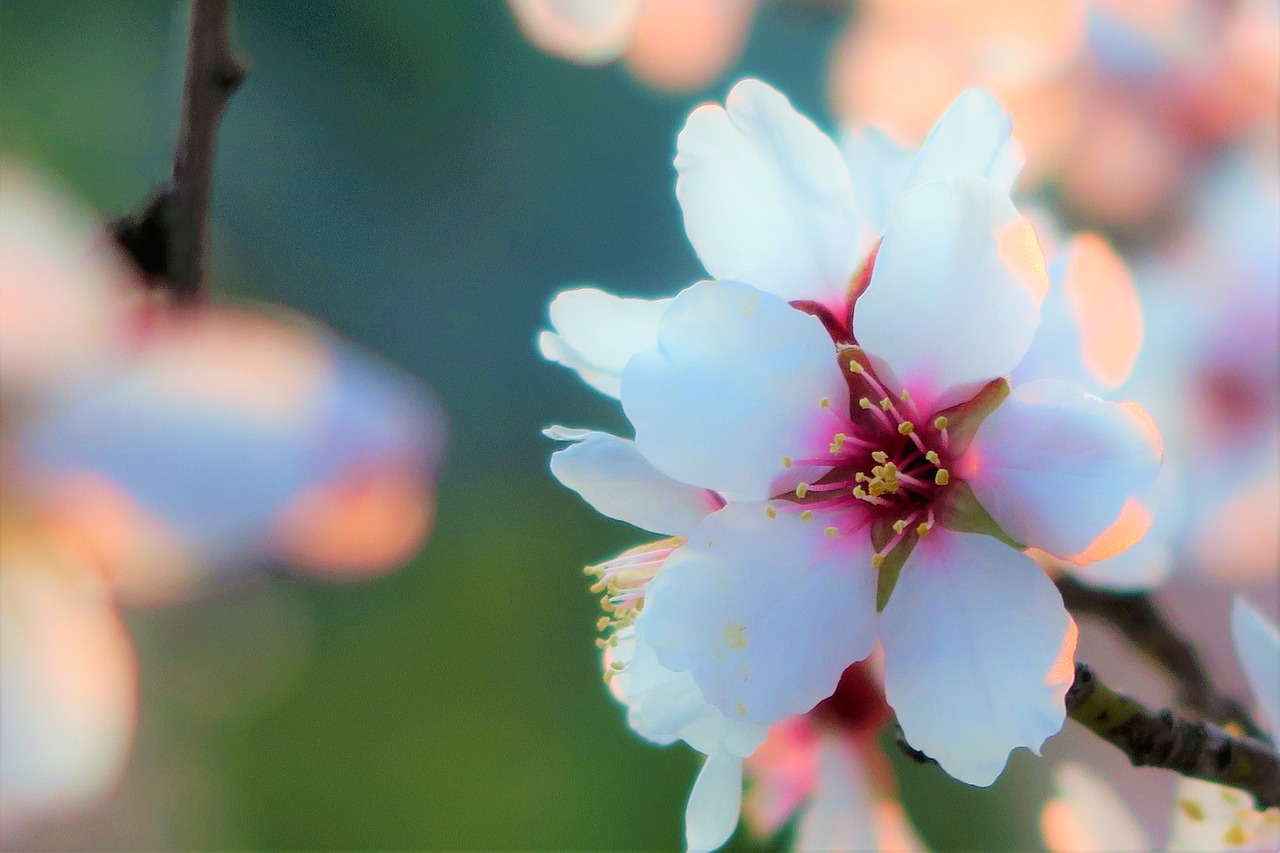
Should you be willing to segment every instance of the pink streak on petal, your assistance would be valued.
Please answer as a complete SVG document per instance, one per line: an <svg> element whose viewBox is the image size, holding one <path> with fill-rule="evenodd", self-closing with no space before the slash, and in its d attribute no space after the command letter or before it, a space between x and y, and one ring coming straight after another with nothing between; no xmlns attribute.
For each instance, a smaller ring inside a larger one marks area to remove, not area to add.
<svg viewBox="0 0 1280 853"><path fill-rule="evenodd" d="M1101 236L1086 234L1077 237L1070 249L1070 258L1065 280L1065 287L1081 337L1082 355L1086 367L1108 388L1115 388L1126 380L1135 363L1143 337L1142 307L1129 270Z"/></svg>

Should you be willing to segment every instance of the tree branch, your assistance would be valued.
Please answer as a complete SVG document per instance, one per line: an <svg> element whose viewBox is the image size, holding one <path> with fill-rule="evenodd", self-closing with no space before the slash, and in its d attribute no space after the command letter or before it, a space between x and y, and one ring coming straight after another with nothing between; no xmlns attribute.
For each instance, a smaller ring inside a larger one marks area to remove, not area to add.
<svg viewBox="0 0 1280 853"><path fill-rule="evenodd" d="M210 206L217 133L226 104L247 73L244 65L234 54L230 44L231 0L192 0L181 117L176 141L171 182L156 193L141 214L119 218L111 226L117 241L156 285L167 286L179 302L199 302L206 296L206 270Z"/></svg>
<svg viewBox="0 0 1280 853"><path fill-rule="evenodd" d="M1114 691L1101 682L1086 664L1076 663L1074 683L1066 694L1066 707L1069 716L1126 754L1134 766L1163 768L1188 776L1236 788L1251 794L1259 810L1280 805L1280 757L1268 743L1252 737L1234 737L1213 724L1185 718L1168 710L1153 712L1135 700Z"/></svg>
<svg viewBox="0 0 1280 853"><path fill-rule="evenodd" d="M1121 593L1095 589L1064 575L1056 583L1067 607L1073 614L1093 616L1115 627L1132 644L1177 682L1179 703L1202 718L1218 725L1238 725L1250 736L1259 740L1270 741L1243 704L1218 692L1211 676L1193 645L1164 618L1151 596L1145 593Z"/></svg>

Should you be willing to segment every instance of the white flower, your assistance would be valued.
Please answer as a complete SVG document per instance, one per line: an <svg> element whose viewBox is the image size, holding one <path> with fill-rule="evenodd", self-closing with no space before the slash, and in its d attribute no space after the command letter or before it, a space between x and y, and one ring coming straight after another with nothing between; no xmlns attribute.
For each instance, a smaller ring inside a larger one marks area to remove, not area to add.
<svg viewBox="0 0 1280 853"><path fill-rule="evenodd" d="M730 503L704 519L648 584L635 635L668 670L690 673L706 699L729 718L765 725L806 710L831 693L843 669L868 654L878 636L886 649L886 691L908 738L959 779L989 785L1015 746L1036 748L1062 725L1075 630L1053 585L1015 543L1084 562L1131 544L1107 532L1129 499L1149 485L1159 464L1150 422L1137 407L1113 407L1067 383L1036 380L1010 391L1004 380L1030 348L1049 281L1034 232L1006 196L1019 162L1004 113L981 92L962 95L917 156L887 213L881 239L874 213L862 213L849 171L836 146L773 90L753 80L735 86L726 107L700 106L680 135L677 190L691 242L715 280L685 289L662 313L653 349L631 355L621 373L621 402L636 431L635 446L649 464L675 481L717 492Z"/></svg>

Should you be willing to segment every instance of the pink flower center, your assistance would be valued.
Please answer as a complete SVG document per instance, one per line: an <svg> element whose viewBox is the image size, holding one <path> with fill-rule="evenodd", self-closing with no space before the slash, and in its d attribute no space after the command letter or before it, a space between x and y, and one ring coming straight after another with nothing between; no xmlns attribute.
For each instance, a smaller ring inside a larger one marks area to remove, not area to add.
<svg viewBox="0 0 1280 853"><path fill-rule="evenodd" d="M821 513L830 524L825 533L834 537L880 521L893 531L891 540L876 554L875 565L907 535L927 536L935 523L934 502L940 491L951 482L949 439L946 416L924 417L906 389L893 394L857 356L842 354L849 376L851 404L848 411L837 410L825 397L818 405L831 423L831 438L827 455L815 458L783 458L783 466L821 467L827 470L818 480L799 483L794 492L779 496L802 506L801 518L808 520Z"/></svg>

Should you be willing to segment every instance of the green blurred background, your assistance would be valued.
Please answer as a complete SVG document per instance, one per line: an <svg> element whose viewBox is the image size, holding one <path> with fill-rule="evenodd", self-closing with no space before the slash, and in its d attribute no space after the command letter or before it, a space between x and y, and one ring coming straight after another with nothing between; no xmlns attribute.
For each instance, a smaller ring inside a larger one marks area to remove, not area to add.
<svg viewBox="0 0 1280 853"><path fill-rule="evenodd" d="M732 79L756 74L785 90L800 109L824 123L825 56L841 20L818 4L781 3L763 9L739 65L706 93L673 98L643 89L618 68L583 69L543 55L521 40L504 2L239 2L236 36L253 68L225 118L218 157L214 208L215 290L221 297L276 301L310 314L431 383L449 412L453 436L434 538L412 564L382 580L326 586L286 576L248 580L201 602L129 615L141 658L142 718L130 770L116 795L91 816L36 832L32 843L53 848L486 849L673 849L681 844L681 813L697 757L685 748L653 749L632 736L601 682L593 627L599 612L579 567L637 543L638 533L594 514L548 476L541 428L553 423L623 429L617 407L537 356L534 341L555 290L589 281L625 295L662 296L699 278L699 267L683 236L671 167L676 131L695 102L722 97ZM135 208L167 174L180 90L187 7L165 2L4 2L0 2L0 127L3 149L55 174L109 217ZM1044 789L1021 755L993 793L967 789L933 768L901 767L907 804L925 837L939 849L1030 849L1036 837L996 815L1013 800L1031 805Z"/></svg>

